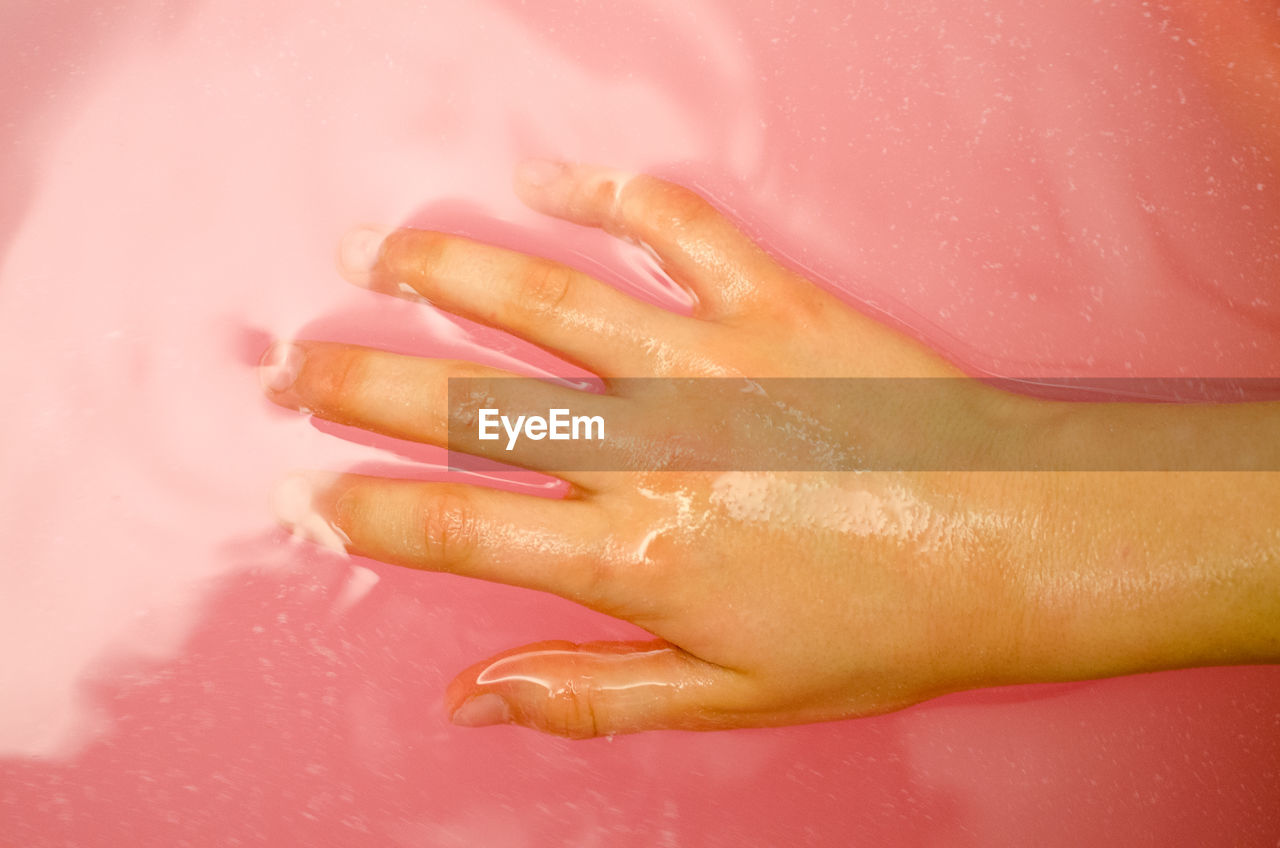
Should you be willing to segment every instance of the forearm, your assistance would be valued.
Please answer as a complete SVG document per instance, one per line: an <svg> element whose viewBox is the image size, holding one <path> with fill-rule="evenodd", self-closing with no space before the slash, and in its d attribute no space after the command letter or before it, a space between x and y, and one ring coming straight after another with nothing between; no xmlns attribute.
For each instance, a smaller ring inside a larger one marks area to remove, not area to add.
<svg viewBox="0 0 1280 848"><path fill-rule="evenodd" d="M1040 475L1046 488L1044 531L1027 545L1021 564L1011 568L1022 603L1012 655L1023 679L1065 680L1198 665L1280 662L1280 471L1057 471ZM1045 447L1086 446L1102 467L1132 467L1139 454L1185 459L1197 450L1202 467L1238 467L1245 456L1253 468L1280 468L1280 409L1274 404L1203 406L1080 404L1061 417Z"/></svg>

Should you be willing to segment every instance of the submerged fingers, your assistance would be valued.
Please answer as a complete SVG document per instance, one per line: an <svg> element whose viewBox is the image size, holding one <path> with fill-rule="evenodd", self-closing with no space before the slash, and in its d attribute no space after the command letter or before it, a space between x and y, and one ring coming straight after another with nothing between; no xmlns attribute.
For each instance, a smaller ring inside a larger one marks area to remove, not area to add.
<svg viewBox="0 0 1280 848"><path fill-rule="evenodd" d="M339 255L344 275L353 283L400 297L426 301L448 311L511 332L604 376L641 376L663 370L657 362L675 349L692 349L705 339L702 325L630 297L566 265L439 232L406 228L388 232L360 229L347 234ZM657 255L667 272L695 295L695 316L713 321L772 316L821 299L819 290L779 265L708 201L690 189L661 179L592 166L537 161L523 165L516 177L516 190L526 204L543 213L604 230L643 245Z"/></svg>
<svg viewBox="0 0 1280 848"><path fill-rule="evenodd" d="M554 593L594 608L608 610L624 592L626 571L608 546L609 530L606 515L588 500L542 498L463 484L418 482L354 474L294 474L279 485L272 501L279 522L297 535L337 551L409 567L452 573Z"/></svg>
<svg viewBox="0 0 1280 848"><path fill-rule="evenodd" d="M276 343L263 357L260 373L264 390L273 403L314 414L323 419L402 439L429 444L522 467L558 472L574 467L564 460L566 452L591 441L567 443L558 439L520 437L509 428L521 415L548 418L554 409L572 415L572 424L598 421L602 442L604 422L620 420L614 413L621 400L462 361L426 359L341 343L298 341ZM586 480L567 473L564 477L580 485Z"/></svg>
<svg viewBox="0 0 1280 848"><path fill-rule="evenodd" d="M452 313L513 333L604 376L636 376L649 373L653 339L682 340L697 330L697 323L631 297L563 264L442 233L415 229L400 229L385 235L362 229L347 235L341 252L344 275L352 282L384 293L424 300Z"/></svg>

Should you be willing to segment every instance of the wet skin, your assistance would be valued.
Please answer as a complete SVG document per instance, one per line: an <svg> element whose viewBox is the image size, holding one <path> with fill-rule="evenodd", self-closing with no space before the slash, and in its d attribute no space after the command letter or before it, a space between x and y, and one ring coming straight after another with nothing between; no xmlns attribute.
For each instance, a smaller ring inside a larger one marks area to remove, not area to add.
<svg viewBox="0 0 1280 848"><path fill-rule="evenodd" d="M1080 679L1165 668L1280 660L1280 473L1244 470L1213 472L658 472L634 470L563 473L570 493L558 501L457 483L420 483L350 475L288 482L282 521L320 540L381 561L550 591L644 627L658 638L645 644L545 643L516 648L461 672L445 693L447 710L458 725L514 723L575 738L662 728L709 729L832 720L893 710L946 692L1005 683ZM521 167L515 189L533 209L648 245L696 301L692 316L682 316L645 304L564 266L434 231L353 232L343 245L343 274L353 283L390 296L426 299L442 309L515 333L603 377L960 377L959 371L919 344L868 318L774 261L697 194L665 181L596 168L536 162ZM998 455L1020 464L1078 449L1121 460L1138 446L1158 452L1211 444L1227 465L1236 447L1249 444L1256 467L1280 467L1280 410L1271 403L1191 408L1124 404L1063 404L1005 393L964 379L947 399L918 409L859 409L859 450L900 437L904 422L942 456ZM506 376L476 364L413 358L341 344L299 341L264 355L264 389L274 402L342 423L424 443L445 444L448 419L447 378ZM476 445L496 458L537 467L536 454L506 454L500 441ZM578 404L569 389L545 387L544 408ZM608 403L637 402L615 387Z"/></svg>

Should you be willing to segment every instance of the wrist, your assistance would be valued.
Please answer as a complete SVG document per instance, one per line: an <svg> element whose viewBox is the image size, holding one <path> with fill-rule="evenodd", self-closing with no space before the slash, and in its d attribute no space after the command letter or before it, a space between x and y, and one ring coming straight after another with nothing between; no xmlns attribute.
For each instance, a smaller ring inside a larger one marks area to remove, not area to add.
<svg viewBox="0 0 1280 848"><path fill-rule="evenodd" d="M1036 479L1043 519L1014 569L1021 623L1015 652L1016 672L1026 680L1070 680L1202 665L1280 661L1280 472L1220 469L1280 468L1277 404L1269 403L1222 405L1127 404L1069 404L1034 402L1026 408L1046 452L1068 458L1067 466L1099 470L1028 474ZM1153 467L1215 469L1211 470L1142 471L1131 468Z"/></svg>
<svg viewBox="0 0 1280 848"><path fill-rule="evenodd" d="M978 472L967 475L968 501L998 505L993 514L1004 535L999 543L983 542L975 551L987 564L978 571L987 588L977 591L975 640L989 646L990 663L976 670L992 683L1076 680L1171 668L1280 660L1280 471L1124 471L1153 457L1155 465L1237 467L1247 462L1278 468L1280 459L1267 454L1279 447L1276 404L1201 405L1057 403L1010 396L990 401L984 421L993 433L989 468L1094 468L1099 470Z"/></svg>

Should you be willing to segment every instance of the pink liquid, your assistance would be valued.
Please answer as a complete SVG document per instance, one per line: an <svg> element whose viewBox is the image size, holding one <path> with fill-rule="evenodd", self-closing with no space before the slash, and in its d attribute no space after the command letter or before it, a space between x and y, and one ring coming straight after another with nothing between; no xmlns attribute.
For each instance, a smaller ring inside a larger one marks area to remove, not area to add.
<svg viewBox="0 0 1280 848"><path fill-rule="evenodd" d="M374 466L405 473L406 457L268 407L249 366L269 338L306 335L538 369L555 363L510 339L340 283L331 261L338 236L353 223L418 221L570 261L626 289L679 309L679 297L640 252L528 213L508 191L512 163L530 153L657 171L702 188L772 249L828 286L923 338L972 372L1017 376L1280 376L1280 200L1274 166L1220 114L1179 23L1136 3L1034 11L1010 2L941 10L827 2L787 10L724 2L381 4L132 1L105 13L26 1L0 10L0 346L6 412L0 418L0 843L19 845L559 845L1274 844L1280 834L1280 668L1209 669L1084 684L963 694L882 718L818 726L704 735L665 733L574 743L507 728L467 732L444 721L439 694L454 672L505 647L542 639L630 638L635 629L548 596L341 558L290 543L268 518L269 485L288 468Z"/></svg>

